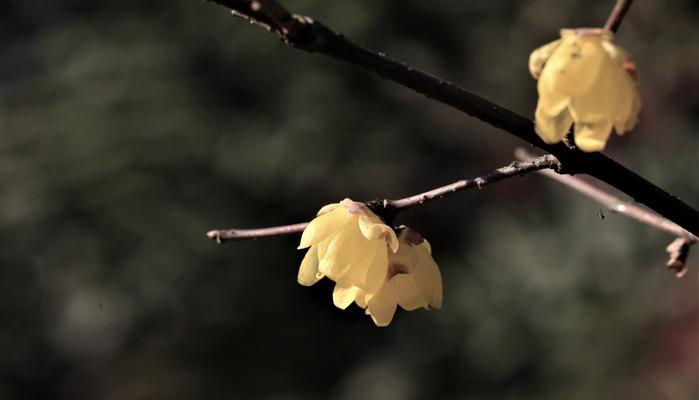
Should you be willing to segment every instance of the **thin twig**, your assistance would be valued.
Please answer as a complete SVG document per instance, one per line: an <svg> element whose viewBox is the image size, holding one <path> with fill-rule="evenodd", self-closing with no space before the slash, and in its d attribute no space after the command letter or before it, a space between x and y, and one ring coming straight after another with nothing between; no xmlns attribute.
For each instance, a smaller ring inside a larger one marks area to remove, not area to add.
<svg viewBox="0 0 699 400"><path fill-rule="evenodd" d="M232 239L251 239L272 236L276 236L295 233L302 232L308 224L308 222L294 224L281 226L277 226L265 228L249 229L234 229L212 230L207 232L207 236L219 244Z"/></svg>
<svg viewBox="0 0 699 400"><path fill-rule="evenodd" d="M399 213L408 209L445 196L467 189L476 187L480 188L488 184L505 179L524 175L528 173L545 169L558 168L559 164L557 159L550 154L524 161L515 161L508 165L495 170L487 172L470 179L465 179L419 194L396 200L376 200L364 202L378 214L386 219L392 219ZM212 230L207 233L208 237L220 244L226 241L238 239L249 239L261 237L284 235L303 231L309 222L297 224L256 229L234 229Z"/></svg>
<svg viewBox="0 0 699 400"><path fill-rule="evenodd" d="M698 238L678 225L659 215L638 206L630 202L624 201L613 195L575 176L565 175L558 174L550 170L539 170L538 172L543 175L567 186L597 201L612 212L621 214L663 231L680 238L684 238L692 242L696 242ZM525 150L520 148L515 151L516 158L523 161L536 159L530 154Z"/></svg>
<svg viewBox="0 0 699 400"><path fill-rule="evenodd" d="M524 140L555 156L561 163L559 173L586 173L618 189L695 234L699 234L699 212L677 198L628 169L600 153L586 153L568 147L562 143L551 145L545 144L534 131L534 125L531 120L466 90L450 82L437 78L399 61L394 60L381 53L374 52L356 44L311 18L290 13L274 0L257 1L235 0L211 0L232 10L234 14L277 34L283 42L297 48L330 56L357 66L423 94L428 97L462 111ZM623 17L619 13L618 22Z"/></svg>
<svg viewBox="0 0 699 400"><path fill-rule="evenodd" d="M550 170L538 170L539 173L579 192L595 200L612 212L621 214L652 227L667 232L677 238L665 248L669 258L665 266L674 272L677 278L684 276L687 271L687 263L690 247L699 242L699 238L676 224L659 215L638 206L632 203L624 201L597 187L579 178L573 176L557 174ZM533 155L519 147L515 152L516 159L527 161L535 159Z"/></svg>
<svg viewBox="0 0 699 400"><path fill-rule="evenodd" d="M388 200L384 203L384 207L403 210L420 205L433 200L440 199L449 194L466 189L475 187L480 188L487 184L493 183L508 178L518 176L522 176L527 173L547 169L554 173L551 169L555 169L560 165L557 159L551 155L545 155L543 156L524 161L515 161L508 165L492 171L484 173L472 179L465 179L426 192L401 199L395 200Z"/></svg>
<svg viewBox="0 0 699 400"><path fill-rule="evenodd" d="M612 212L621 214L674 235L678 237L682 237L696 241L698 238L671 221L647 210L637 206L632 203L624 201L604 191L581 179L574 176L556 174L549 171L540 171L540 173L565 185L595 200L600 203Z"/></svg>
<svg viewBox="0 0 699 400"><path fill-rule="evenodd" d="M616 4L609 16L604 26L604 29L614 32L616 32L629 9L633 2L633 0L617 0Z"/></svg>

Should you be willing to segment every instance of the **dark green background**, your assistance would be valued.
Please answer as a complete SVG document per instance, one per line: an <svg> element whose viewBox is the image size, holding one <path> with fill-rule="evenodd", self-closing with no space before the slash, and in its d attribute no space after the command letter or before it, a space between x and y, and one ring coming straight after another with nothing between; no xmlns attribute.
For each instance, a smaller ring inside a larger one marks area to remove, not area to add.
<svg viewBox="0 0 699 400"><path fill-rule="evenodd" d="M309 220L320 206L349 197L357 200L400 197L510 163L519 140L394 84L337 61L285 47L275 37L232 16L226 9L199 1L4 1L0 15L0 399L328 399L697 399L697 249L688 275L679 281L663 267L670 236L612 213L600 220L599 205L543 177L531 175L449 197L401 215L400 222L415 228L431 241L445 281L444 307L437 311L399 312L389 328L379 329L355 306L344 312L333 307L329 282L306 288L296 284L298 235L216 245L203 236L210 228L264 226ZM310 15L360 43L452 81L523 114L533 116L537 90L526 68L529 51L556 38L559 27L601 26L613 1L353 1L287 0L290 10ZM606 153L695 206L699 205L699 5L689 1L637 1L618 33L618 42L637 58L644 104L639 128L622 138L613 137Z"/></svg>

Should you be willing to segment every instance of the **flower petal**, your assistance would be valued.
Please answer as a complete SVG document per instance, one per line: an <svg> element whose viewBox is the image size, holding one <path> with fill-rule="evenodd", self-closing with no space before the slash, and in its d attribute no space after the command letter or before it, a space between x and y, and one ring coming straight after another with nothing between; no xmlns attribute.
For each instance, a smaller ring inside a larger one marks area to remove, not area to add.
<svg viewBox="0 0 699 400"><path fill-rule="evenodd" d="M358 286L360 286L370 298L379 290L386 280L388 269L388 249L386 245L383 241L373 243L374 248L372 249L373 257L369 264L363 279Z"/></svg>
<svg viewBox="0 0 699 400"><path fill-rule="evenodd" d="M317 212L317 216L319 216L321 215L332 211L342 205L340 204L342 203L333 203L324 206Z"/></svg>
<svg viewBox="0 0 699 400"><path fill-rule="evenodd" d="M333 293L333 302L335 306L343 310L347 308L355 299L361 290L358 287L354 286L347 282L343 281L340 281L336 283Z"/></svg>
<svg viewBox="0 0 699 400"><path fill-rule="evenodd" d="M355 302L358 306L362 308L366 308L368 300L366 295L364 291L360 288L357 293L355 297Z"/></svg>
<svg viewBox="0 0 699 400"><path fill-rule="evenodd" d="M423 237L423 242L418 246L421 246L426 250L428 254L431 254L432 252L431 244L425 239Z"/></svg>
<svg viewBox="0 0 699 400"><path fill-rule="evenodd" d="M350 224L342 230L328 239L329 243L320 260L318 269L323 274L336 281L345 273L354 259L362 252L365 240L361 235L358 228L354 224Z"/></svg>
<svg viewBox="0 0 699 400"><path fill-rule="evenodd" d="M535 130L538 135L545 143L552 144L561 141L569 131L573 121L573 119L570 113L567 109L563 109L559 115L555 116L549 116L542 112L541 103L541 99L535 113Z"/></svg>
<svg viewBox="0 0 699 400"><path fill-rule="evenodd" d="M402 308L408 311L412 311L421 308L427 308L427 302L415 284L415 277L410 274L398 274L389 281L395 286L396 301Z"/></svg>
<svg viewBox="0 0 699 400"><path fill-rule="evenodd" d="M430 307L436 308L440 308L442 303L442 297L443 291L441 274L438 266L432 257L423 246L414 246L414 266L411 272L415 283L424 299Z"/></svg>
<svg viewBox="0 0 699 400"><path fill-rule="evenodd" d="M534 79L538 79L544 66L550 57L560 44L561 40L559 39L549 43L538 48L531 53L528 64L530 73Z"/></svg>
<svg viewBox="0 0 699 400"><path fill-rule="evenodd" d="M635 86L632 91L632 105L631 112L629 118L626 122L626 125L624 131L630 131L635 127L638 122L639 115L642 105L639 91L637 86Z"/></svg>
<svg viewBox="0 0 699 400"><path fill-rule="evenodd" d="M323 277L323 274L318 271L318 266L319 262L317 254L318 250L317 246L312 246L307 252L302 261L298 274L297 280L301 285L310 286L314 284Z"/></svg>
<svg viewBox="0 0 699 400"><path fill-rule="evenodd" d="M366 239L370 240L374 240L378 239L388 233L391 229L381 221L377 216L373 215L369 216L361 215L358 219L360 229L362 234Z"/></svg>
<svg viewBox="0 0 699 400"><path fill-rule="evenodd" d="M602 57L607 56L600 43L604 39L600 36L590 36L564 35L559 46L555 50L549 59L540 75L539 83L545 83L544 87L550 89L552 93L556 93L562 96L574 96L587 91L597 78Z"/></svg>
<svg viewBox="0 0 699 400"><path fill-rule="evenodd" d="M302 249L318 243L326 239L333 234L341 230L345 224L349 222L352 217L343 207L338 207L329 212L319 216L312 220L304 230L301 239L298 249Z"/></svg>
<svg viewBox="0 0 699 400"><path fill-rule="evenodd" d="M397 308L396 293L396 286L389 282L369 300L366 310L366 314L370 315L372 319L377 326L384 327L390 324Z"/></svg>
<svg viewBox="0 0 699 400"><path fill-rule="evenodd" d="M567 108L570 102L571 98L570 94L560 92L555 90L554 85L555 77L547 75L540 78L537 84L537 89L539 96L537 107L541 113L550 116L557 116Z"/></svg>
<svg viewBox="0 0 699 400"><path fill-rule="evenodd" d="M588 152L602 151L611 133L612 125L611 121L607 120L602 121L593 123L576 123L574 136L576 145L583 151Z"/></svg>
<svg viewBox="0 0 699 400"><path fill-rule="evenodd" d="M397 236L394 230L385 224L376 216L359 216L359 226L362 233L368 240L378 240L382 239L386 241L394 254L397 250L399 245Z"/></svg>
<svg viewBox="0 0 699 400"><path fill-rule="evenodd" d="M575 123L595 123L607 119L611 120L620 115L628 115L630 111L632 98L628 85L629 79L621 69L605 54L601 63L599 79L587 91L572 99L569 108L571 114Z"/></svg>

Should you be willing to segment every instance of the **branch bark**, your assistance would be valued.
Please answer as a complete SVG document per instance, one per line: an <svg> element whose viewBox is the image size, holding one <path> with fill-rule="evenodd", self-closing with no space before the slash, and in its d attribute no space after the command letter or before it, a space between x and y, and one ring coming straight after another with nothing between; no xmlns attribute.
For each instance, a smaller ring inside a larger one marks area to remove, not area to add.
<svg viewBox="0 0 699 400"><path fill-rule="evenodd" d="M557 174L550 170L540 170L539 173L562 184L571 188L601 204L611 212L621 214L655 228L666 232L679 238L685 239L690 243L695 243L699 240L696 236L676 224L661 216L638 206L632 203L624 201L613 195L577 177L573 176ZM525 150L520 148L515 151L515 155L517 159L525 161L534 159L532 155Z"/></svg>
<svg viewBox="0 0 699 400"><path fill-rule="evenodd" d="M557 174L550 170L538 170L539 173L579 192L595 200L612 212L621 214L652 227L667 232L677 238L666 247L669 258L665 266L674 272L677 278L681 278L687 271L687 262L691 246L699 242L699 238L676 224L654 213L629 202L625 202L605 191L577 177L566 175ZM531 160L535 157L520 147L515 152L516 158L520 160Z"/></svg>
<svg viewBox="0 0 699 400"><path fill-rule="evenodd" d="M617 0L616 4L609 16L606 23L603 28L616 33L622 21L629 9L633 2L633 0Z"/></svg>
<svg viewBox="0 0 699 400"><path fill-rule="evenodd" d="M406 210L463 190L476 187L480 188L488 184L505 179L524 175L528 173L548 169L554 169L560 166L558 160L550 154L524 161L514 161L510 164L495 170L487 172L470 179L465 179L415 195L400 199L392 200L371 200L364 203L387 221L392 221L398 213ZM219 244L229 240L244 239L291 234L303 231L309 222L296 224L254 229L232 229L212 230L207 233L208 237Z"/></svg>
<svg viewBox="0 0 699 400"><path fill-rule="evenodd" d="M276 236L301 232L305 229L308 224L308 222L264 228L248 229L232 229L212 230L207 232L207 236L219 244L229 240L238 239L251 239L272 236Z"/></svg>
<svg viewBox="0 0 699 400"><path fill-rule="evenodd" d="M329 56L362 68L406 87L490 124L515 136L555 156L561 163L558 173L583 173L588 174L624 192L637 202L642 203L696 235L699 235L699 213L687 204L620 164L600 153L585 153L561 143L550 145L544 143L536 134L531 120L447 81L432 76L404 63L367 49L332 31L323 24L308 17L290 13L275 0L210 0L232 10L233 14L278 35L283 42L293 47ZM614 21L612 28L617 29L631 1L619 1L610 19ZM620 4L627 3L624 10L616 11Z"/></svg>

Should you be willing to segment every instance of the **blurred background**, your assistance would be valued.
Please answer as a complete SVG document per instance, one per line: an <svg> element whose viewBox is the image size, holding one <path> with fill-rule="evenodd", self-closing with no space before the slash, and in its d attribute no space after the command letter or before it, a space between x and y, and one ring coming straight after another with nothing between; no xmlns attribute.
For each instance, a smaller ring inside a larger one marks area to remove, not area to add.
<svg viewBox="0 0 699 400"><path fill-rule="evenodd" d="M268 226L309 220L322 205L350 197L356 200L402 197L507 164L522 141L403 88L335 60L284 47L274 36L233 17L225 8L195 0L162 1L4 0L0 17L0 399L435 399L696 399L699 350L697 248L686 276L679 280L664 266L669 235L611 213L601 220L599 205L541 176L531 175L455 195L406 213L397 221L415 228L431 241L445 284L444 307L436 311L398 312L389 328L376 328L356 305L342 312L332 305L332 284L323 281L308 289L295 283L303 252L296 250L298 235L214 245L204 234L211 228ZM554 0L469 2L287 0L288 9L314 17L354 40L463 86L524 115L533 116L537 91L526 67L530 50L557 38L559 27L602 26L614 1ZM644 104L640 126L632 133L611 140L606 153L696 207L699 203L699 4L694 1L657 1L636 2L622 26L616 40L637 58Z"/></svg>

